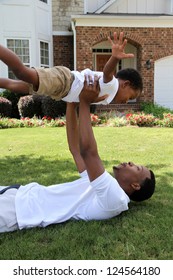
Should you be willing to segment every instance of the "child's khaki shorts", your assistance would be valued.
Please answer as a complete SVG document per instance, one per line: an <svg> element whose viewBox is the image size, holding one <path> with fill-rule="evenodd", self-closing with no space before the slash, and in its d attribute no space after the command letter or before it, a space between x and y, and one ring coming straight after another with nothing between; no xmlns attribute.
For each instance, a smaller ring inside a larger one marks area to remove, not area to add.
<svg viewBox="0 0 173 280"><path fill-rule="evenodd" d="M29 94L33 94L35 93L41 95L47 95L56 100L60 100L67 95L70 90L72 83L74 79L73 75L70 70L66 67L62 66L56 66L52 68L35 68L38 74L39 78L39 87L37 91L34 91L32 85L29 85Z"/></svg>

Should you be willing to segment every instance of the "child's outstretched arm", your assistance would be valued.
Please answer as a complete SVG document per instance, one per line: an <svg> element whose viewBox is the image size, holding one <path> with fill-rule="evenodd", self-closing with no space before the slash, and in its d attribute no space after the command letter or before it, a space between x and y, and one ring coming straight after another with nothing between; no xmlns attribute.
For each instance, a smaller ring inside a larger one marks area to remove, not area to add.
<svg viewBox="0 0 173 280"><path fill-rule="evenodd" d="M125 47L127 43L127 40L122 38L124 37L124 32L120 32L119 38L116 32L114 32L114 37L113 41L109 36L108 39L112 47L112 54L110 58L105 65L103 70L104 78L104 82L107 83L111 81L116 72L116 68L118 63L121 59L129 58L133 58L134 56L134 54L126 54L125 51Z"/></svg>
<svg viewBox="0 0 173 280"><path fill-rule="evenodd" d="M30 68L24 65L18 56L13 52L9 49L4 47L5 46L0 45L0 60L6 64L13 72L18 79L24 81L24 82L32 84L35 90L37 90L39 81L37 73L35 69L34 68Z"/></svg>

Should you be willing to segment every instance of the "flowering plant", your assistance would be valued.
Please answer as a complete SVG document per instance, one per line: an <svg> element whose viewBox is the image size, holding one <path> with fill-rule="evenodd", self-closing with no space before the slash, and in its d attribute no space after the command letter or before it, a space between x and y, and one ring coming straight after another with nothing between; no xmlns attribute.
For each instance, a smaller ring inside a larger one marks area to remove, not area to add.
<svg viewBox="0 0 173 280"><path fill-rule="evenodd" d="M29 118L27 117L19 119L18 119L0 118L0 128L9 128L26 127L48 127L61 127L65 126L66 122L63 118L58 118L54 119L45 116L41 119L35 118L37 117Z"/></svg>
<svg viewBox="0 0 173 280"><path fill-rule="evenodd" d="M155 125L156 124L156 120L158 120L151 114L146 114L139 112L141 113L133 114L128 114L126 115L126 119L127 119L130 125L145 126L150 127Z"/></svg>
<svg viewBox="0 0 173 280"><path fill-rule="evenodd" d="M93 114L90 114L91 120L91 124L94 126L99 124L100 122L101 124L101 120L97 115Z"/></svg>
<svg viewBox="0 0 173 280"><path fill-rule="evenodd" d="M90 114L92 126L101 125L111 126L115 127L119 127L123 126L132 125L143 127L150 127L154 126L163 127L168 127L173 128L173 114L171 113L167 113L163 114L163 119L157 118L155 117L151 114L144 114L143 112L140 112L136 113L129 113L117 116L118 115L111 115L113 114L99 116L95 114ZM27 117L19 119L12 118L0 117L0 129L7 128L31 127L62 127L66 125L66 119L63 117L54 119L48 116L45 116L41 119L40 119L36 117L31 118Z"/></svg>
<svg viewBox="0 0 173 280"><path fill-rule="evenodd" d="M41 119L44 120L51 121L52 119L52 118L48 116L45 116Z"/></svg>
<svg viewBox="0 0 173 280"><path fill-rule="evenodd" d="M163 113L163 118L160 123L161 126L166 127L173 127L173 114L169 113L165 113L164 115Z"/></svg>

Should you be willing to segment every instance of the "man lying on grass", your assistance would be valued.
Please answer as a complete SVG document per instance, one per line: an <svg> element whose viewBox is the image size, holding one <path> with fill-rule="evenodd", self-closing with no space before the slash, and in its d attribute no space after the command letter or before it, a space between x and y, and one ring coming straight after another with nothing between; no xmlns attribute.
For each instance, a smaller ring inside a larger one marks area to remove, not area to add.
<svg viewBox="0 0 173 280"><path fill-rule="evenodd" d="M92 85L90 80L88 86L86 78L85 80L84 87L80 95L79 112L79 126L78 123L78 117L76 111L76 104L72 103L68 103L66 116L67 122L67 136L69 147L81 177L77 180L71 182L53 185L46 187L34 182L26 185L19 185L7 187L0 187L0 232L4 232L13 231L19 229L37 227L45 227L51 224L55 224L64 222L70 219L79 220L100 220L112 218L118 215L122 212L128 210L128 204L130 200L141 201L150 198L154 192L155 188L155 177L152 171L145 167L131 162L121 164L113 167L113 176L106 172L98 153L96 141L93 133L90 116L90 104L106 97L98 97L99 90L98 79L96 76Z"/></svg>

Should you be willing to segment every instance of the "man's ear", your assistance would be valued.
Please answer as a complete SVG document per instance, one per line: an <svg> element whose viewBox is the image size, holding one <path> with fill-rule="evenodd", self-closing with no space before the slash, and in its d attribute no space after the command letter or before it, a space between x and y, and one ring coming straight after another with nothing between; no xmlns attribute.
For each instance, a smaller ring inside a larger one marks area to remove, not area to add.
<svg viewBox="0 0 173 280"><path fill-rule="evenodd" d="M130 185L134 190L135 191L141 190L140 189L141 187L139 183L133 183Z"/></svg>

